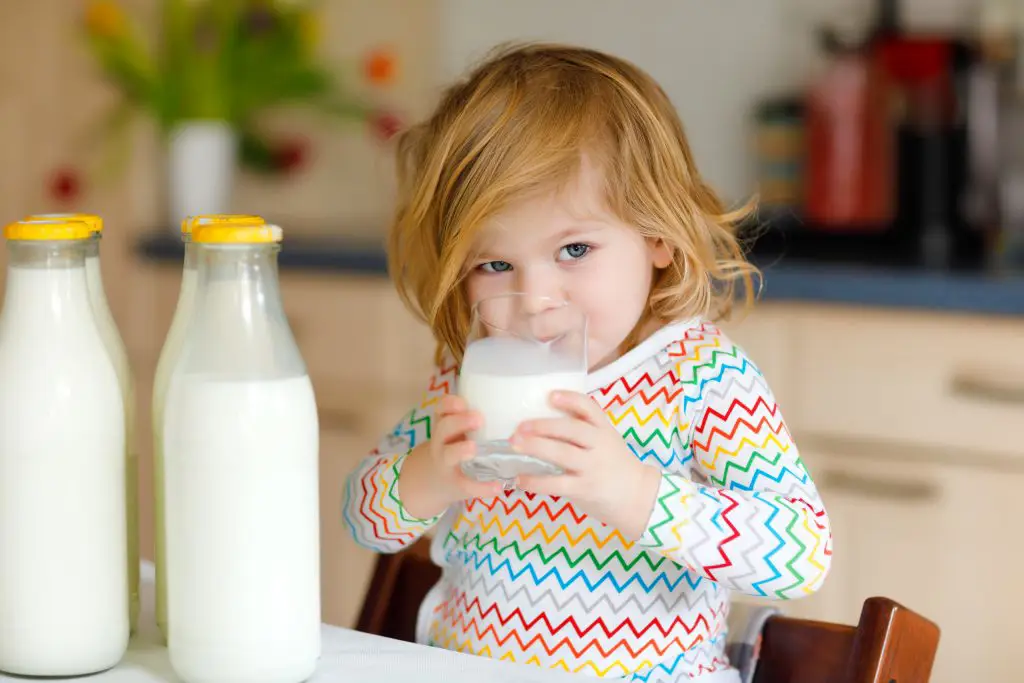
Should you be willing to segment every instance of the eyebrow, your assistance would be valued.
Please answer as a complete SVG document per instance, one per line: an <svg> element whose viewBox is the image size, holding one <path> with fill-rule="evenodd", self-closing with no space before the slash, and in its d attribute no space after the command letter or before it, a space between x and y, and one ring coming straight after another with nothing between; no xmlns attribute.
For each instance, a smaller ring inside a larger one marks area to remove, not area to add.
<svg viewBox="0 0 1024 683"><path fill-rule="evenodd" d="M591 220L565 228L554 235L552 241L558 243L577 236L583 236L592 233L601 232L607 228L606 224L597 220ZM485 262L505 260L488 250L481 250L471 253L467 261Z"/></svg>

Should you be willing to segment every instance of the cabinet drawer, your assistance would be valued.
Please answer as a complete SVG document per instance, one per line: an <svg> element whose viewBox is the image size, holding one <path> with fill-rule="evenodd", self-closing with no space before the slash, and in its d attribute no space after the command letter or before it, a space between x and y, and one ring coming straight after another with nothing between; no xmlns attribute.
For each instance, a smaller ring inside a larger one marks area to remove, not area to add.
<svg viewBox="0 0 1024 683"><path fill-rule="evenodd" d="M369 381L379 375L384 359L381 345L380 303L387 290L388 283L377 278L363 278L332 276L302 276L286 275L282 280L282 295L287 316L297 343L312 377L330 377L352 381Z"/></svg>
<svg viewBox="0 0 1024 683"><path fill-rule="evenodd" d="M298 344L314 381L339 383L378 384L386 386L413 386L420 390L427 384L432 368L433 344L429 331L405 309L389 280L379 277L329 276L290 276L283 280L283 295L286 312Z"/></svg>
<svg viewBox="0 0 1024 683"><path fill-rule="evenodd" d="M1024 410L1024 320L828 309L804 311L796 320L794 370L800 429L928 445L946 449L1024 455L1020 441L1013 436Z"/></svg>

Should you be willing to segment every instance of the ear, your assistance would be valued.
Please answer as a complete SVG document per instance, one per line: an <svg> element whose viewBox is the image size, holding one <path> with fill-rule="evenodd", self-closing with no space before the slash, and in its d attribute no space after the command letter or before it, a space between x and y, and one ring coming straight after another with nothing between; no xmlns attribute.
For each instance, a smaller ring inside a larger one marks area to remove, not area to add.
<svg viewBox="0 0 1024 683"><path fill-rule="evenodd" d="M648 249L652 264L657 269L663 269L668 267L672 262L672 250L666 242L659 238L648 238Z"/></svg>

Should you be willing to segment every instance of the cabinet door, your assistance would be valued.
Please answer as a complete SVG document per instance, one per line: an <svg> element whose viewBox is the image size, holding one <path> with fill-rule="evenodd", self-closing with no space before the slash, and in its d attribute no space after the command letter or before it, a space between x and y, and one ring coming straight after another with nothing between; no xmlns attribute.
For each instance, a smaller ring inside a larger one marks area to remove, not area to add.
<svg viewBox="0 0 1024 683"><path fill-rule="evenodd" d="M1021 621L1024 616L1024 582L1021 569L1024 565L1024 536L1020 526L1024 516L1024 471L975 468L964 468L960 473L957 488L960 493L956 506L957 525L943 531L946 544L945 560L956 576L941 592L944 609L938 619L942 632L937 673L932 679L938 683L951 683L955 681L1009 681L1021 679L1020 635Z"/></svg>
<svg viewBox="0 0 1024 683"><path fill-rule="evenodd" d="M326 623L344 627L354 627L374 566L376 554L356 544L345 526L342 514L344 487L347 476L370 450L373 439L356 432L326 429L321 431L320 458L321 559L322 619Z"/></svg>
<svg viewBox="0 0 1024 683"><path fill-rule="evenodd" d="M874 596L889 597L937 622L942 634L931 681L935 683L952 683L965 680L1013 680L1020 665L1014 650L1024 595L1018 571L1024 561L1024 549L1014 528L1015 521L1024 518L1024 474L943 463L876 458L872 452L856 453L851 447L850 452L804 452L805 461L822 494L832 524L834 552L831 574L818 594L783 606L788 613L807 618L856 624L864 599Z"/></svg>

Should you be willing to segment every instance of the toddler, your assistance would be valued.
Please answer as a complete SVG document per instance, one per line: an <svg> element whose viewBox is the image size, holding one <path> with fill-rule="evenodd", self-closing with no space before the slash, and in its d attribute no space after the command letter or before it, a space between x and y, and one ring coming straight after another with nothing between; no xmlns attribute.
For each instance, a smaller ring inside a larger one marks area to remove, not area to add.
<svg viewBox="0 0 1024 683"><path fill-rule="evenodd" d="M433 528L432 556L444 573L421 607L417 637L422 643L530 665L630 680L723 682L739 680L724 653L730 592L785 601L815 593L830 570L831 538L827 514L761 371L713 322L738 299L751 303L754 268L745 261L734 232L743 212L729 213L698 173L678 115L659 85L633 64L593 50L559 45L505 47L445 93L433 116L399 136L399 203L389 243L390 271L405 302L430 326L438 343L437 368L421 404L410 412L348 479L343 515L356 541L379 552L398 552ZM471 434L484 419L454 393L473 304L485 297L519 291L571 301L588 315L588 393L554 392L550 401L563 417L525 421L510 440L515 449L558 465L564 474L519 477L514 488L470 480L459 464L475 455Z"/></svg>

